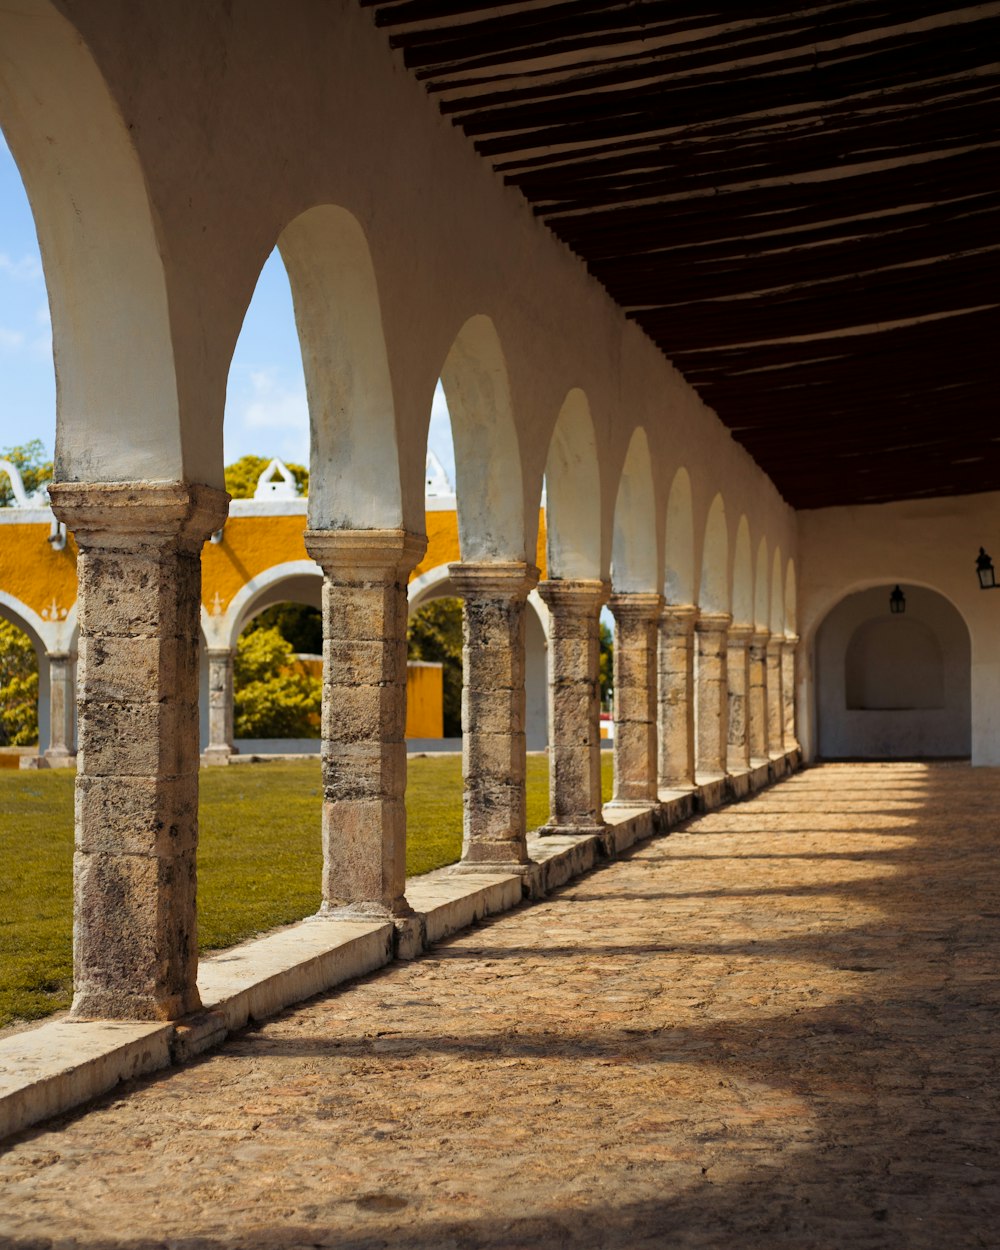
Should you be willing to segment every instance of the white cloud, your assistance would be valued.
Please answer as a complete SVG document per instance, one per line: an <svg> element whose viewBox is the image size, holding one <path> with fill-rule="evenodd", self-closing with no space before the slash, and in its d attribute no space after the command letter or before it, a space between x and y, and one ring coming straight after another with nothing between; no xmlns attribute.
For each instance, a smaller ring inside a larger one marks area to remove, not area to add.
<svg viewBox="0 0 1000 1250"><path fill-rule="evenodd" d="M23 332L0 327L0 350L11 352L16 352L22 350L26 342L26 337Z"/></svg>
<svg viewBox="0 0 1000 1250"><path fill-rule="evenodd" d="M38 255L27 253L16 260L6 253L0 251L0 272L16 281L24 281L31 282L41 280L43 276L43 271L41 261Z"/></svg>
<svg viewBox="0 0 1000 1250"><path fill-rule="evenodd" d="M428 431L428 449L434 452L453 485L455 481L455 454L450 416L442 383L438 381L434 394Z"/></svg>
<svg viewBox="0 0 1000 1250"><path fill-rule="evenodd" d="M309 417L304 381L292 386L283 385L276 369L249 370L246 384L237 387L226 408L227 446L240 447L237 456L249 451L262 456L277 456L307 463L309 451Z"/></svg>

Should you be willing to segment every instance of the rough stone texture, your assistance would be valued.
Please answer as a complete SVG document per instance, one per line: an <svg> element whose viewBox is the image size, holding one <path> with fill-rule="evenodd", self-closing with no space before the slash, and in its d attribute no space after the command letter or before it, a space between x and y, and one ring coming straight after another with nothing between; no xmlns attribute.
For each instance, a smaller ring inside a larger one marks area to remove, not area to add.
<svg viewBox="0 0 1000 1250"><path fill-rule="evenodd" d="M203 762L211 764L226 764L231 755L237 753L234 742L234 693L233 676L234 654L230 648L213 649L207 650L208 666L209 719L209 743L202 755Z"/></svg>
<svg viewBox="0 0 1000 1250"><path fill-rule="evenodd" d="M400 1248L677 1246L701 1250L824 1250L847 1246L886 1250L967 1250L995 1245L1000 1196L995 1127L1000 1110L997 960L1000 874L994 841L1000 774L960 766L830 766L811 770L746 803L709 814L539 903L457 937L414 963L395 966L267 1024L182 1070L128 1086L90 1111L19 1140L0 1157L0 1243L15 1250L45 1246L270 1250L304 1247Z"/></svg>
<svg viewBox="0 0 1000 1250"><path fill-rule="evenodd" d="M151 483L87 484L58 483L49 488L55 514L74 531L79 547L79 743L77 789L74 926L74 1016L116 1019L173 1019L198 1007L196 899L200 549L204 540L225 518L228 495L206 487Z"/></svg>
<svg viewBox="0 0 1000 1250"><path fill-rule="evenodd" d="M607 600L608 586L599 580L564 580L543 581L538 592L550 611L548 647L549 692L548 721L550 815L546 833L602 827L600 708L600 649L599 616L601 604Z"/></svg>
<svg viewBox="0 0 1000 1250"><path fill-rule="evenodd" d="M658 624L658 786L665 790L683 789L694 785L695 765L694 676L694 651L693 632L699 609L691 605L668 605L662 609Z"/></svg>
<svg viewBox="0 0 1000 1250"><path fill-rule="evenodd" d="M798 636L786 635L782 641L781 658L782 690L783 748L786 752L798 749L799 745L796 732L795 715L795 671L797 646L799 641Z"/></svg>
<svg viewBox="0 0 1000 1250"><path fill-rule="evenodd" d="M523 562L463 562L448 566L455 593L463 598L463 695L462 710L464 799L462 868L469 870L496 870L499 866L516 872L528 863L525 804L525 688L524 684L525 600L538 578L538 569Z"/></svg>
<svg viewBox="0 0 1000 1250"><path fill-rule="evenodd" d="M757 631L750 638L748 649L749 675L749 730L751 763L756 767L768 760L768 699L767 676L767 646L770 636L769 631Z"/></svg>
<svg viewBox="0 0 1000 1250"><path fill-rule="evenodd" d="M49 668L50 743L43 756L50 767L65 767L74 763L74 724L73 713L75 697L74 655L62 652L46 652Z"/></svg>
<svg viewBox="0 0 1000 1250"><path fill-rule="evenodd" d="M702 613L696 622L695 633L697 642L696 707L697 775L700 780L726 774L728 757L728 649L727 636L732 617L723 613Z"/></svg>
<svg viewBox="0 0 1000 1250"><path fill-rule="evenodd" d="M730 625L728 632L727 646L728 722L728 771L734 774L748 771L750 763L749 707L749 642L752 635L752 627L740 625Z"/></svg>
<svg viewBox="0 0 1000 1250"><path fill-rule="evenodd" d="M323 817L323 912L404 916L410 911L405 899L406 667L406 579L425 551L426 537L401 530L306 530L306 549L324 571L323 604L324 651L322 727Z"/></svg>
<svg viewBox="0 0 1000 1250"><path fill-rule="evenodd" d="M784 697L783 690L782 657L783 644L781 636L770 636L766 646L768 730L768 755L773 759L783 755L784 725Z"/></svg>
<svg viewBox="0 0 1000 1250"><path fill-rule="evenodd" d="M628 806L655 802L657 793L657 637L656 624L662 605L662 597L655 593L629 592L612 595L609 605L615 619L614 676L614 778L613 803Z"/></svg>

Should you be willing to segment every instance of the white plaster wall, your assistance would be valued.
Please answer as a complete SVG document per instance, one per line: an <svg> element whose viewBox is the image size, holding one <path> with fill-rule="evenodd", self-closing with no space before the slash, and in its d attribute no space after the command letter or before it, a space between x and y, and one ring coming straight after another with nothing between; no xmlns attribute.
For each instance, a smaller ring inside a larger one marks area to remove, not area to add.
<svg viewBox="0 0 1000 1250"><path fill-rule="evenodd" d="M666 497L676 469L684 466L691 478L697 570L708 507L720 491L730 525L746 512L753 547L765 536L770 547L794 556L794 517L768 480L665 358L621 312L575 258L538 222L515 190L505 187L407 73L355 0L319 3L207 5L191 0L144 8L141 22L129 0L61 0L59 8L73 22L104 80L143 176L167 293L170 343L162 346L176 368L176 400L185 474L194 480L222 482L222 416L229 360L261 266L288 224L318 205L339 205L358 221L370 247L390 377L402 483L386 483L386 498L401 500L402 523L422 529L425 440L434 386L461 327L475 316L490 317L502 346L520 457L524 555L534 553L537 508L551 433L566 395L579 387L592 414L599 462L603 576L610 562L614 499L631 433L641 425L648 439L657 496L649 540L662 576ZM94 476L151 476L146 441L116 443L113 466L93 465ZM32 138L26 129L12 146L36 185L27 187L33 203L46 196L45 172L20 155ZM59 355L60 395L80 392L65 372L85 365ZM46 0L22 0L32 10L48 10ZM490 482L466 484L489 498ZM17 116L1 119L16 131Z"/></svg>
<svg viewBox="0 0 1000 1250"><path fill-rule="evenodd" d="M894 616L889 609L890 584L849 595L826 616L816 633L815 658L818 755L824 759L850 758L901 759L968 756L971 744L970 653L969 634L959 613L943 596L920 587L906 587L906 613Z"/></svg>
<svg viewBox="0 0 1000 1250"><path fill-rule="evenodd" d="M971 649L971 755L973 764L1000 766L1000 593L979 590L974 562L980 546L1000 558L1000 493L993 493L861 507L819 509L798 514L798 600L799 628L802 639L797 674L798 730L807 758L815 758L817 747L817 709L815 696L816 640L820 624L838 602L854 591L901 584L909 599L914 588L925 587L944 595L963 618L969 633Z"/></svg>

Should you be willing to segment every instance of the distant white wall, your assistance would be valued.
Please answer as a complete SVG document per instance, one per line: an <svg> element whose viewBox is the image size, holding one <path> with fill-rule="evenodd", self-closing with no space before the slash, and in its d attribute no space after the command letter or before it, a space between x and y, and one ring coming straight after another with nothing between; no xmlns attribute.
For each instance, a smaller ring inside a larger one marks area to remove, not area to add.
<svg viewBox="0 0 1000 1250"><path fill-rule="evenodd" d="M822 758L913 758L969 755L971 748L970 646L968 632L958 611L940 594L921 588L906 589L906 614L892 615L889 609L889 584L850 595L836 606L820 625L815 642L818 755Z"/></svg>

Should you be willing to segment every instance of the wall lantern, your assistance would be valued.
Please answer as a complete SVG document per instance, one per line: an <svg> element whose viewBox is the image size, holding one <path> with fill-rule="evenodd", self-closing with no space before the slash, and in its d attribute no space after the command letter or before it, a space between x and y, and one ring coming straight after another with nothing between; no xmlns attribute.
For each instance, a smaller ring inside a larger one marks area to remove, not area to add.
<svg viewBox="0 0 1000 1250"><path fill-rule="evenodd" d="M995 575L995 570L991 557L985 552L984 548L980 547L976 563L980 587L982 589L998 588Z"/></svg>
<svg viewBox="0 0 1000 1250"><path fill-rule="evenodd" d="M896 614L901 614L905 612L906 604L905 596L898 583L890 595L889 601L891 613Z"/></svg>

